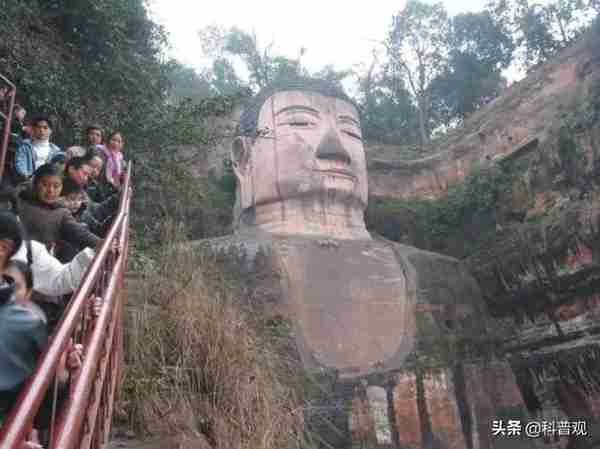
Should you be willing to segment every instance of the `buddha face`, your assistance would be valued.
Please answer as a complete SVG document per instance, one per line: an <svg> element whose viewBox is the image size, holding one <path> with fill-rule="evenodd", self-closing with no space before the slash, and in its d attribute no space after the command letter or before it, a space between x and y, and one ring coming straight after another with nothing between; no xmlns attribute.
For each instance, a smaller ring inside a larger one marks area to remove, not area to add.
<svg viewBox="0 0 600 449"><path fill-rule="evenodd" d="M365 209L367 202L367 181L365 157L358 114L354 106L344 100L304 91L283 91L273 95L265 102L260 111L257 125L260 138L240 137L235 140L232 156L233 166L240 185L241 193L240 205L242 210L249 207L297 199L308 204L327 204L329 209Z"/></svg>

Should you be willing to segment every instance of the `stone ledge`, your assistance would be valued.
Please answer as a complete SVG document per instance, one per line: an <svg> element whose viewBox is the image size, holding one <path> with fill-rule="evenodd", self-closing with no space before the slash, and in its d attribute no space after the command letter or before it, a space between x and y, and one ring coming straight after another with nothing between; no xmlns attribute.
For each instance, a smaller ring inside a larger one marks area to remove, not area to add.
<svg viewBox="0 0 600 449"><path fill-rule="evenodd" d="M578 201L564 206L561 210L553 211L540 223L519 223L506 228L494 236L491 241L481 243L479 251L465 260L467 265L478 281L489 305L495 314L501 315L517 305L532 306L531 300L543 296L546 301L536 301L541 306L545 302L544 306L561 304L574 295L588 296L600 289L600 266L595 259L594 255L598 250L600 222L600 200L593 201Z"/></svg>

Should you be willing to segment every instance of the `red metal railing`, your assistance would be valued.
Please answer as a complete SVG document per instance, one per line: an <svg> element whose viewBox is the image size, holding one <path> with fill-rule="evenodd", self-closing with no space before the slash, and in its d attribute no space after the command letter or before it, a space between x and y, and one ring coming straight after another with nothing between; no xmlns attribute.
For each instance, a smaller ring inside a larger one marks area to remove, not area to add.
<svg viewBox="0 0 600 449"><path fill-rule="evenodd" d="M84 346L83 364L77 373L71 374L68 399L61 404L50 424L49 449L101 448L107 442L110 430L114 398L117 386L122 357L123 280L127 261L129 213L131 196L130 178L131 174L131 164L127 168L119 211L100 250L96 255L78 289L74 294L45 352L40 358L37 368L23 388L0 433L0 449L20 449L32 429L34 419L57 374L61 357L71 342L80 343ZM94 297L100 297L103 301L99 315L95 317L89 305ZM119 250L115 252L111 247L116 238L120 242Z"/></svg>
<svg viewBox="0 0 600 449"><path fill-rule="evenodd" d="M0 101L0 126L3 130L0 139L0 182L3 178L7 150L10 137L10 132L12 120L13 109L15 101L16 88L15 85L2 75L0 75L0 89L4 88L8 88L8 91Z"/></svg>

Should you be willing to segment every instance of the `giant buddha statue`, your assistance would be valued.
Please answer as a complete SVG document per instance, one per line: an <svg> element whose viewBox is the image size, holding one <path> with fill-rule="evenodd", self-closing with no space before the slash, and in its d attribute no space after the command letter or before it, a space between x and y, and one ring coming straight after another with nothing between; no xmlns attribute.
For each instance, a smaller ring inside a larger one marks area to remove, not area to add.
<svg viewBox="0 0 600 449"><path fill-rule="evenodd" d="M231 156L233 168L238 182L236 213L237 232L247 241L262 241L273 249L276 261L284 274L284 304L293 318L305 362L310 366L334 367L344 377L360 376L371 372L399 368L414 348L416 327L415 316L417 304L467 304L471 307L478 294L476 284L456 260L374 238L366 229L364 218L368 195L367 169L358 110L351 100L337 87L321 80L305 79L262 91L243 112Z"/></svg>
<svg viewBox="0 0 600 449"><path fill-rule="evenodd" d="M466 367L458 377L449 369L433 377L420 377L407 368L416 350L428 352L428 339L455 332L474 335L481 331L483 309L477 284L459 260L389 241L368 232L364 219L368 195L367 167L358 109L342 90L328 82L312 79L300 79L266 88L253 98L242 114L231 154L232 165L237 179L237 199L234 213L235 231L233 235L210 241L212 249L244 252L251 271L258 253L267 254L268 264L277 275L278 291L272 307L273 313L284 316L292 323L297 346L305 367L335 371L340 383L364 386L363 393L351 397L350 431L358 435L357 427L371 428L376 434L373 447L390 447L388 440L402 447L425 447L427 438L454 442L439 447L473 447L464 442L477 433L490 433L481 417L506 401L506 407L522 406L522 400L512 380L510 393L493 400L483 386L476 392L465 389L465 383L490 373L483 369ZM380 423L372 423L372 414L385 415L392 432L382 433ZM372 408L371 418L362 421L359 403L363 400ZM465 434L464 413L472 414L470 436ZM487 398L479 411L476 394ZM506 377L512 375L506 365L501 366ZM452 417L438 418L439 409ZM375 378L384 379L384 384L373 383ZM411 401L411 407L400 406L404 401ZM441 420L442 431L437 428L436 420Z"/></svg>

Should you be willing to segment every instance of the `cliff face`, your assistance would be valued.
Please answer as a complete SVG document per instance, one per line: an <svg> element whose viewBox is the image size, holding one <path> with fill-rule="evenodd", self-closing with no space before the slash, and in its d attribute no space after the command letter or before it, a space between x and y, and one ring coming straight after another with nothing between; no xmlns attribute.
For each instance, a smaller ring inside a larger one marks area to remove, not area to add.
<svg viewBox="0 0 600 449"><path fill-rule="evenodd" d="M469 118L461 129L452 132L436 145L435 155L423 159L406 161L393 159L394 147L373 146L367 147L369 165L370 193L375 196L403 198L414 197L438 198L446 192L450 184L462 181L475 166L502 157L518 157L518 152L534 150L548 153L548 148L556 146L557 132L561 125L561 113L575 113L590 96L590 89L598 75L598 55L594 53L593 37L566 50L551 62L539 68L523 80L512 85L502 95L483 107ZM593 153L592 136L587 136L586 152Z"/></svg>
<svg viewBox="0 0 600 449"><path fill-rule="evenodd" d="M449 358L446 349L460 347L461 341L452 337L456 310L435 308L417 309L419 322L441 322L439 348L423 347L420 355L431 355L426 364L349 386L350 392L331 390L345 400L344 413L334 419L346 430L354 447L409 448L451 447L456 448L600 448L600 369L599 325L600 309L600 181L600 53L597 49L600 32L596 32L544 65L473 115L462 128L446 137L432 157L409 161L383 157L395 154L392 146L367 146L370 189L371 197L403 199L442 199L452 184L459 184L479 168L512 167L511 183L496 200L490 219L492 233L484 236L475 219L470 239L479 243L464 261L477 280L491 316L487 323L492 348L475 348L481 357ZM516 420L554 423L585 421L590 438L584 439L570 431L546 429L546 437L524 439L492 438L493 420ZM220 171L221 163L228 153L232 140L226 139L198 167L198 175ZM406 209L392 217L392 225L401 228L400 239L414 244L410 222L419 211ZM465 239L454 242L454 249L471 243Z"/></svg>
<svg viewBox="0 0 600 449"><path fill-rule="evenodd" d="M600 55L597 44L600 33L595 32L520 82L472 116L462 129L449 136L435 155L421 160L406 161L378 158L376 148L369 159L370 193L377 197L443 199L452 184L459 184L477 168L518 166L508 189L497 199L492 218L491 234L473 236L478 249L470 252L465 261L478 281L493 317L489 325L499 337L498 345L506 361L506 374L515 378L520 389L513 396L522 397L531 418L541 421L586 421L588 434L597 435L600 416L600 347L598 318L600 314L600 170ZM599 443L593 438L587 441L555 431L545 442L544 448L596 448ZM488 376L478 366L463 370L471 376L468 391L471 396L490 389ZM496 374L495 387L502 391L511 391L512 381L505 382ZM411 220L413 211L396 216L400 226ZM491 428L470 422L470 431L489 432ZM410 231L402 231L406 241L413 239ZM457 242L461 247L471 242Z"/></svg>

